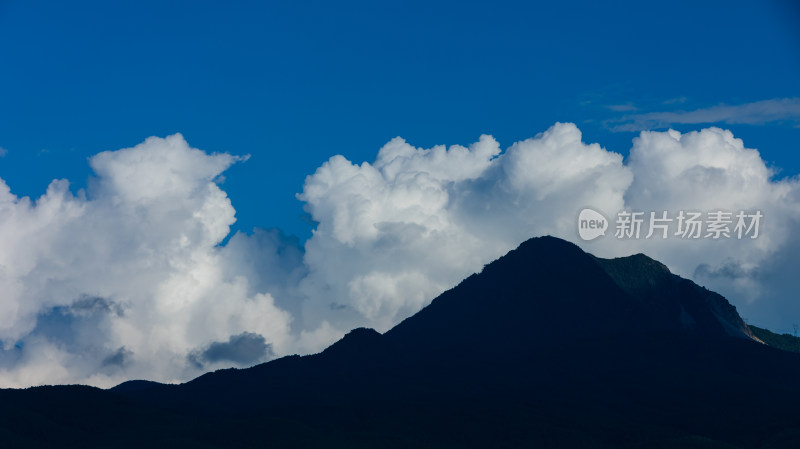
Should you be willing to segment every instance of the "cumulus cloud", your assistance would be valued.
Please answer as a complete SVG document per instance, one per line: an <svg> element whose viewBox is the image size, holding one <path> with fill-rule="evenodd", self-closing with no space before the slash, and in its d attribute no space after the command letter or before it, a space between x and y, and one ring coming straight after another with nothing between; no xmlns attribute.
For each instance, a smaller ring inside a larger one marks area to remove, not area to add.
<svg viewBox="0 0 800 449"><path fill-rule="evenodd" d="M418 310L434 296L533 235L574 235L575 217L582 206L591 204L608 209L623 208L623 194L632 181L631 171L623 165L622 155L605 151L598 144L582 144L580 131L573 124L558 124L534 138L513 144L502 156L498 142L486 135L468 148L459 146L418 149L396 138L381 149L375 162L355 165L340 156L333 157L308 178L300 198L319 225L307 243L305 261L310 273L300 286L308 298L303 316L308 324L325 320L343 329L368 320L368 324L382 331Z"/></svg>
<svg viewBox="0 0 800 449"><path fill-rule="evenodd" d="M786 121L797 125L800 121L800 98L780 98L759 101L737 105L720 105L688 111L653 112L629 115L609 122L612 130L623 131L639 131L651 129L663 128L677 124L708 124L712 123L733 124L748 124L757 125L780 121ZM626 111L622 109L613 109L622 112Z"/></svg>
<svg viewBox="0 0 800 449"><path fill-rule="evenodd" d="M133 148L100 153L89 160L96 175L87 192L72 193L66 180L53 181L43 196L36 200L15 197L5 183L0 183L0 328L3 360L14 359L0 367L0 383L5 386L78 381L107 386L129 377L166 381L183 380L199 372L184 361L191 350L246 332L259 333L278 349L287 341L291 316L277 306L269 293L255 290L247 277L226 270L227 257L217 245L225 238L234 219L234 210L226 195L213 180L239 158L226 154L209 154L190 147L179 134L162 139L153 137Z"/></svg>
<svg viewBox="0 0 800 449"><path fill-rule="evenodd" d="M626 194L626 206L643 210L667 210L674 216L680 210L710 211L721 210L734 214L738 211L761 212L764 217L759 238L649 241L640 243L642 250L659 258L681 275L692 278L732 299L756 318L768 318L752 305L754 301L771 297L773 302L780 301L785 311L800 312L790 291L776 292L764 276L774 270L764 270L777 253L799 240L794 231L800 223L800 179L775 179L775 173L765 165L757 150L748 148L729 131L716 128L682 134L672 130L665 132L643 132L634 142L628 164L637 176Z"/></svg>
<svg viewBox="0 0 800 449"><path fill-rule="evenodd" d="M549 234L568 239L601 256L612 257L642 252L663 261L675 272L722 292L756 319L775 320L756 306L770 296L774 302L789 291L776 290L766 283L766 264L795 238L793 232L800 219L800 184L797 179L776 180L756 150L746 148L731 132L716 128L683 134L674 131L644 132L635 140L628 161L596 144L585 144L576 125L560 123L533 138L512 144L504 153L493 139L486 135L470 147L419 149L397 138L381 149L374 163L353 164L340 156L333 157L308 178L300 198L319 225L306 245L305 262L309 272L300 287L308 298L303 312L307 325L322 322L342 330L363 323L383 331L417 310L442 291L531 236ZM719 211L760 211L764 216L759 239L690 240L674 237L645 239L647 228L640 239L615 239L613 224L606 238L583 243L577 235L577 216L584 206L603 212L613 223L619 211L666 212L673 218L682 210L708 212ZM784 295L784 309L800 310Z"/></svg>
<svg viewBox="0 0 800 449"><path fill-rule="evenodd" d="M800 240L792 233L800 221L800 180L776 178L757 152L725 130L713 128L682 134L675 131L645 132L635 139L628 160L595 144L583 142L580 130L573 124L559 122L546 131L503 149L490 135L468 146L417 148L398 137L386 143L373 162L354 163L341 156L332 157L307 178L298 197L318 226L305 244L274 229L235 234L222 246L234 220L234 208L218 184L222 172L241 158L225 154L209 154L190 147L180 135L150 139L133 148L99 154L89 161L97 175L87 192L72 193L64 180L53 181L45 195L35 201L17 197L0 181L0 383L3 387L62 382L83 382L105 386L133 377L167 381L186 380L207 369L254 364L282 354L317 352L355 326L368 326L384 331L427 304L433 297L532 236L550 234L574 241L588 251L606 257L643 252L665 262L673 271L724 293L752 319L780 321L774 310L800 312L790 295L797 286L792 270ZM578 240L577 214L589 206L612 220L618 211L666 211L673 217L681 210L761 211L764 217L759 239L616 239L612 225L606 236L586 243Z"/></svg>

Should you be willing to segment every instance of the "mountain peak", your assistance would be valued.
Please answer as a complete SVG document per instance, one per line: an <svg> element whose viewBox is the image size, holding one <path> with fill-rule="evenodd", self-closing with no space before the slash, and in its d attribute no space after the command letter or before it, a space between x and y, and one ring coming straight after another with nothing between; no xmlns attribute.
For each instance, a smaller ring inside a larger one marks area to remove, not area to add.
<svg viewBox="0 0 800 449"><path fill-rule="evenodd" d="M64 432L83 447L134 445L147 446L168 436L171 447L199 447L211 440L213 447L498 447L498 434L504 447L552 446L567 447L642 447L720 447L714 440L729 442L724 447L766 447L776 441L792 442L781 447L797 447L797 402L800 397L796 384L800 363L797 356L745 340L749 331L734 308L721 296L669 272L664 265L642 254L602 260L561 239L543 237L529 240L433 300L431 304L382 335L373 329L356 328L318 355L285 357L247 369L218 370L181 385L163 385L140 381L124 383L110 391L73 387L54 387L20 391L0 391L0 440L11 434L11 443L38 441L26 447L66 446ZM108 430L86 443L86 427L73 428L75 416L89 417L87 426ZM19 416L35 417L35 427L19 427Z"/></svg>
<svg viewBox="0 0 800 449"><path fill-rule="evenodd" d="M400 345L412 345L423 351L439 350L444 347L452 347L468 342L479 347L543 347L554 341L571 340L634 330L641 326L636 319L638 305L617 285L594 259L574 244L551 236L529 239L504 256L485 266L480 274L474 274L432 301L430 305L387 332L384 336ZM429 335L436 335L437 341L432 341Z"/></svg>
<svg viewBox="0 0 800 449"><path fill-rule="evenodd" d="M640 298L652 290L660 288L671 282L676 278L665 265L643 254L639 253L634 255L611 259L595 258L612 279L627 292L635 297Z"/></svg>
<svg viewBox="0 0 800 449"><path fill-rule="evenodd" d="M410 344L424 350L455 346L467 341L480 346L512 345L518 347L542 347L553 341L578 340L607 335L634 334L657 332L688 332L697 334L753 338L733 306L720 296L674 274L663 264L643 254L613 259L601 259L586 253L575 244L550 236L528 239L516 249L484 267L483 272L471 276L433 300L431 304L386 333L385 337L402 345ZM437 342L433 342L427 335L436 335Z"/></svg>
<svg viewBox="0 0 800 449"><path fill-rule="evenodd" d="M367 358L385 354L387 347L382 334L371 328L360 327L349 331L346 335L323 351L320 355L321 357L346 359L350 360Z"/></svg>
<svg viewBox="0 0 800 449"><path fill-rule="evenodd" d="M598 263L619 286L649 310L655 328L671 330L680 329L693 331L708 335L722 335L753 339L755 338L736 310L725 298L671 272L665 265L643 254L611 259L595 258Z"/></svg>

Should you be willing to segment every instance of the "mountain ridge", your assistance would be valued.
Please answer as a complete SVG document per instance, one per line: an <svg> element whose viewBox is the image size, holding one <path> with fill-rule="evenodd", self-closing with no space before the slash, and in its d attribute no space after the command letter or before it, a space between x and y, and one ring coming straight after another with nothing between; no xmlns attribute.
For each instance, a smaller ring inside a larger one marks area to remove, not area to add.
<svg viewBox="0 0 800 449"><path fill-rule="evenodd" d="M485 317L487 311L479 308L489 304L483 300L472 304L465 304L457 293L458 288L471 288L471 283L479 277L497 273L503 276L507 275L507 267L495 268L501 259L516 267L524 266L518 260L531 260L532 256L542 258L543 254L566 253L571 257L578 256L585 265L578 269L587 277L593 277L586 282L576 283L579 287L590 286L589 290L583 289L588 296L604 279L603 273L621 290L614 299L624 298L630 302L613 304L621 308L624 316L615 321L618 333L636 333L644 331L642 321L634 323L634 319L643 320L651 330L668 331L679 331L687 329L680 312L688 313L680 301L676 303L670 295L691 293L689 309L696 312L702 301L711 299L712 313L717 306L717 302L724 301L723 313L735 315L728 324L734 328L733 332L715 324L715 320L722 321L723 317L706 313L698 321L711 327L703 331L719 336L731 335L759 341L747 328L734 307L719 295L671 273L665 265L643 254L610 259L599 258L586 253L575 244L550 236L531 238L501 258L486 265L482 271L471 275L452 288L444 292L416 314L404 320L383 335L371 328L354 328L342 338L321 352L310 356L329 357L335 354L346 357L349 361L363 359L364 355L386 350L390 345L403 346L404 328L409 323L420 320L419 315L423 315L441 306L447 309L468 307ZM440 352L443 348L432 345L431 339L425 336L430 332L442 332L442 318L434 315L425 326L422 345L428 350ZM628 315L647 301L654 302L652 310L642 316L632 317ZM595 320L595 310L583 316L599 325L591 327L592 332L609 328L609 324ZM674 321L670 322L655 320L650 314L667 312ZM221 373L241 372L276 362L272 361L251 368L217 370ZM448 344L464 343L469 338L447 331L447 337L457 336L457 340ZM667 289L666 298L652 294L654 289ZM452 295L458 295L458 305L444 304ZM192 383L201 378L213 377L215 373L211 372L186 383ZM591 270L589 261L593 261L603 270ZM116 390L130 388L126 382L111 389ZM550 269L555 264L551 259L545 263ZM450 316L446 321L457 322L459 318ZM286 356L298 360L308 356ZM349 347L353 342L358 342L354 348ZM508 328L508 320L501 325ZM641 301L630 301L631 297Z"/></svg>
<svg viewBox="0 0 800 449"><path fill-rule="evenodd" d="M176 386L139 381L126 382L106 391L63 387L46 387L21 391L0 390L0 401L15 413L0 411L0 441L13 441L17 447L52 447L51 433L17 431L10 423L19 423L18 414L69 437L63 447L148 446L157 447L417 447L438 448L533 447L666 448L670 447L789 448L800 442L800 414L793 405L800 401L800 355L761 345L749 335L735 308L720 296L671 273L663 265L641 254L617 259L599 259L569 243L549 236L527 241L434 299L429 305L385 333L365 328L355 329L317 355L288 356L246 369L221 369ZM69 419L77 408L105 429L96 435ZM84 407L79 399L83 394L92 399Z"/></svg>

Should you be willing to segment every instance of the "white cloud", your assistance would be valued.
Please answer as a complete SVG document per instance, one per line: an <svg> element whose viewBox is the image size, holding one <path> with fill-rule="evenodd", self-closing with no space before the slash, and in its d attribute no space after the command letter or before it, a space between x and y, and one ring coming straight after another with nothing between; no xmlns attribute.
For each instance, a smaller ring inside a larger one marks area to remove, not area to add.
<svg viewBox="0 0 800 449"><path fill-rule="evenodd" d="M780 121L787 121L796 125L800 122L800 98L779 98L759 101L737 105L721 105L689 111L654 112L630 115L608 122L613 130L622 131L639 131L651 129L663 128L677 124L709 124L713 123L732 124L748 124L757 125Z"/></svg>
<svg viewBox="0 0 800 449"><path fill-rule="evenodd" d="M305 261L309 271L301 286L308 299L303 316L308 325L324 320L343 330L365 322L383 331L414 312L439 293L535 234L569 235L581 206L591 204L611 209L622 207L623 193L632 180L631 172L622 164L622 156L581 142L581 133L573 124L558 124L535 138L513 144L503 156L495 139L485 135L468 149L460 146L427 150L414 148L397 138L381 149L374 164L354 165L340 156L333 157L307 179L300 199L306 202L307 210L319 225L306 245Z"/></svg>
<svg viewBox="0 0 800 449"><path fill-rule="evenodd" d="M247 278L227 272L225 255L216 245L227 235L235 213L225 193L212 180L238 159L227 154L211 155L189 147L179 134L164 139L152 138L133 148L97 154L89 161L97 176L88 194L72 195L65 180L54 181L43 196L35 201L15 197L4 183L0 187L0 248L0 338L6 352L20 353L13 365L0 367L0 383L5 386L49 382L93 381L104 386L132 376L165 381L183 380L197 372L184 360L191 350L247 332L261 335L279 351L288 340L290 315L275 306L273 297L267 292L253 292ZM87 297L101 298L114 308L92 310L90 316L76 315L76 303ZM106 362L124 346L127 362L124 369L113 369ZM47 320L54 313L61 314L57 319ZM42 364L54 365L43 370Z"/></svg>
<svg viewBox="0 0 800 449"><path fill-rule="evenodd" d="M179 134L165 139L150 138L135 148L98 154L90 162L97 176L88 192L71 193L66 181L53 181L46 194L35 201L17 197L0 181L0 379L1 386L70 382L110 385L125 379L186 380L203 369L261 360L270 355L316 352L355 326L371 326L383 331L420 309L435 296L531 236L549 234L566 238L603 257L644 252L664 262L674 271L723 292L753 318L785 320L770 313L773 308L800 312L789 296L796 288L793 271L800 240L793 233L800 221L800 182L795 179L776 180L758 154L728 132L715 127L692 133L644 132L635 141L628 161L598 145L584 143L576 125L559 123L537 136L511 145L503 153L493 137L483 136L471 146L416 148L397 137L384 146L373 163L354 164L341 156L334 156L306 179L300 198L318 225L305 247L276 229L234 234L225 246L220 246L234 220L234 208L214 180L239 158L191 149ZM575 223L582 208L591 207L611 218L618 210L762 210L764 218L759 239L619 241L611 228L605 238L580 243Z"/></svg>
<svg viewBox="0 0 800 449"><path fill-rule="evenodd" d="M658 258L685 277L690 277L724 294L743 306L767 295L771 287L758 278L764 273L763 267L780 249L799 239L793 233L800 221L800 182L796 179L773 180L774 174L765 164L756 150L746 148L741 140L734 137L731 132L717 128L710 128L702 131L683 134L671 130L663 133L644 132L635 140L631 153L629 165L636 175L633 183L626 196L626 202L629 207L641 210L669 210L673 217L680 209L707 212L716 210L737 211L761 211L764 215L760 236L756 239L743 239L686 241L676 240L642 242L642 250ZM703 274L709 270L718 273L727 272L726 276L708 276ZM790 298L789 292L783 292L785 301Z"/></svg>
<svg viewBox="0 0 800 449"><path fill-rule="evenodd" d="M676 132L645 132L636 139L627 165L620 155L581 141L581 133L573 124L558 124L534 138L515 143L500 155L498 143L486 135L465 154L463 147L431 150L415 149L396 139L383 148L374 164L355 165L338 155L307 179L301 199L307 202L307 210L320 225L307 243L305 262L310 272L301 285L309 300L305 303L304 316L307 326L323 320L338 330L366 324L383 331L417 310L442 291L532 236L550 234L571 240L597 255L611 257L643 252L665 262L675 272L723 292L755 318L772 319L756 305L787 292L778 292L764 283L773 256L784 246L798 239L792 234L800 219L800 183L796 180L775 180L756 150L748 149L728 131L715 128L684 134ZM676 238L625 241L614 238L613 227L605 238L583 243L577 236L576 218L583 207L591 207L611 217L625 209L648 212L668 211L673 218L679 210L761 211L765 215L759 239L681 240Z"/></svg>

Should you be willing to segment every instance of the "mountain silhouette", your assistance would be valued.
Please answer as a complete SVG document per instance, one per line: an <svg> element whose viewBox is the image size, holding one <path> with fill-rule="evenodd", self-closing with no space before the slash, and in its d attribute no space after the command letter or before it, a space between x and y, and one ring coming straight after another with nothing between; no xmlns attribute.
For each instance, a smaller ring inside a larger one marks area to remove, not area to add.
<svg viewBox="0 0 800 449"><path fill-rule="evenodd" d="M383 334L371 329L357 328L320 353L308 356L288 356L247 369L229 369L208 373L180 386L133 380L106 391L77 385L0 391L0 442L5 447L182 447L515 448L520 447L603 448L800 448L800 355L770 347L757 339L732 306L721 296L673 274L661 263L640 254L618 259L598 259L570 243L551 237L533 238L434 299L428 306Z"/></svg>

